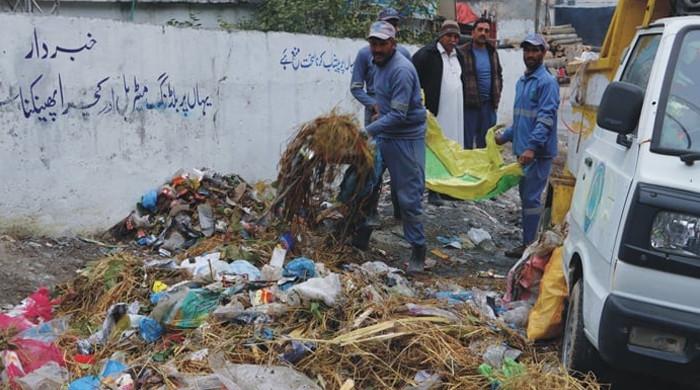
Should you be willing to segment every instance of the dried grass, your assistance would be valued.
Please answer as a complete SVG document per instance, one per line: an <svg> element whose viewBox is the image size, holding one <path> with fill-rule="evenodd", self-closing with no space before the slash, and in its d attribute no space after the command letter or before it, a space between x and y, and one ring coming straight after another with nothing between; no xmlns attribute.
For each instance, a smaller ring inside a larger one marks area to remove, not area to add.
<svg viewBox="0 0 700 390"><path fill-rule="evenodd" d="M301 217L311 226L316 224L321 201L326 199L328 194L332 194L345 167L352 166L356 171L359 184L346 204L351 208L344 213L347 217L344 232L359 214L362 203L359 197L359 192L372 171L374 162L373 151L352 115L342 115L332 112L328 115L323 116L302 125L288 146L279 163L278 188L278 200L284 204L283 219L290 223Z"/></svg>
<svg viewBox="0 0 700 390"><path fill-rule="evenodd" d="M482 354L487 346L503 342L524 352L521 358L526 371L523 375L512 378L500 377L503 389L600 389L592 376L580 380L569 376L560 366L555 353L538 354L534 347L515 331L482 318L478 312L467 306L451 307L459 319L457 323L438 317L416 317L407 312L405 304L410 302L446 308L445 304L432 300L423 300L382 294L387 298L380 302L370 300L362 290L368 285L380 285L380 279L344 273L345 300L335 308L322 306L319 313L307 307L294 308L268 325L236 325L211 322L195 330L169 332L165 339L149 346L135 337L120 342L112 341L96 350L96 360L106 358L116 351L123 351L132 367L157 373L168 386L177 387L177 383L169 376L171 369L151 359L156 352L169 351L170 365L185 375L205 375L212 372L205 362L192 362L189 354L207 347L210 355L221 351L231 363L281 364L280 356L292 340L314 343L316 349L294 365L300 371L323 382L328 389L340 388L349 378L355 381L355 388L399 388L415 384L412 379L419 370L428 370L441 376L443 389L486 389L490 386L487 379L478 373L478 366L483 363ZM144 274L139 261L133 255L110 256L91 266L88 272L72 283L72 295L66 297L61 306L61 313L73 313L73 329L59 340L59 344L65 351L73 351L77 340L96 330L83 328L100 324L110 304L138 299L144 302L148 294L147 285L157 276ZM66 353L66 361L73 378L93 373L73 361L71 353ZM115 260L123 263L120 274L110 289L104 289L104 280L109 279ZM265 340L256 335L263 326L273 329L276 336L274 340ZM339 251L325 254L326 258L332 265L332 257L351 256Z"/></svg>

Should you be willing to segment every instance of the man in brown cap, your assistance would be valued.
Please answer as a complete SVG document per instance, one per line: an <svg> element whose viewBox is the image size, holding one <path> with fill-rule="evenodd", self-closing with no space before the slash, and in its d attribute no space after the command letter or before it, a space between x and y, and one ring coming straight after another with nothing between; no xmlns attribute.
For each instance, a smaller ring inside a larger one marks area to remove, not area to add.
<svg viewBox="0 0 700 390"><path fill-rule="evenodd" d="M436 117L446 137L463 144L463 118L464 112L462 75L464 71L464 58L457 52L456 47L460 37L459 25L454 21L448 20L443 23L437 40L419 49L413 56L412 60L418 74L421 86L424 92L426 108ZM439 205L443 203L438 194L429 192L429 200L431 204Z"/></svg>

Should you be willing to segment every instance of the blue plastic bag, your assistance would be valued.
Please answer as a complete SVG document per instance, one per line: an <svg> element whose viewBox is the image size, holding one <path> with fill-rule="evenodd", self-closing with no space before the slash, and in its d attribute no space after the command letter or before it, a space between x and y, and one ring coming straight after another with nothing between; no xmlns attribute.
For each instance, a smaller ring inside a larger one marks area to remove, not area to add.
<svg viewBox="0 0 700 390"><path fill-rule="evenodd" d="M164 332L164 328L155 320L149 317L144 317L139 324L139 329L141 337L148 343L152 343L160 339Z"/></svg>
<svg viewBox="0 0 700 390"><path fill-rule="evenodd" d="M453 305L464 303L468 301L473 300L473 293L470 291L460 291L456 292L448 291L442 291L435 294L436 298L443 300L447 300L448 304Z"/></svg>
<svg viewBox="0 0 700 390"><path fill-rule="evenodd" d="M120 374L128 369L127 365L115 360L108 360L105 364L99 377L97 376L89 376L83 377L72 382L68 385L68 390L97 390L101 388L101 378L116 374Z"/></svg>
<svg viewBox="0 0 700 390"><path fill-rule="evenodd" d="M155 190L150 190L142 196L141 201L141 203L142 207L151 212L155 211L157 203L158 192Z"/></svg>
<svg viewBox="0 0 700 390"><path fill-rule="evenodd" d="M249 281L258 281L261 277L261 273L259 269L254 266L249 262L245 260L237 260L231 263L230 262L227 272L239 275L246 275Z"/></svg>
<svg viewBox="0 0 700 390"><path fill-rule="evenodd" d="M305 281L316 276L316 272L315 265L313 261L304 257L300 257L295 259L290 262L284 267L283 276L288 277L296 277L300 281Z"/></svg>

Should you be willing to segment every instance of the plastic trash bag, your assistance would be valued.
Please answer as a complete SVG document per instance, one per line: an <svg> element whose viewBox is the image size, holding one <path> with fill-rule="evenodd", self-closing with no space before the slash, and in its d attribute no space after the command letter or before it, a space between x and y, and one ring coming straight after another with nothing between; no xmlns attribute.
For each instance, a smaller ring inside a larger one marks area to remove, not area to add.
<svg viewBox="0 0 700 390"><path fill-rule="evenodd" d="M223 256L220 252L214 252L183 261L179 267L188 271L193 277L212 278L217 281L223 280L223 275L243 275L247 277L249 281L258 281L261 277L261 272L256 267L246 260L237 260L231 263L219 259Z"/></svg>
<svg viewBox="0 0 700 390"><path fill-rule="evenodd" d="M313 261L307 258L303 257L299 257L289 262L284 268L283 276L288 277L295 277L301 281L305 281L316 276L316 269L315 265Z"/></svg>
<svg viewBox="0 0 700 390"><path fill-rule="evenodd" d="M509 358L515 360L522 354L522 351L515 349L503 344L495 345L489 346L485 352L483 353L482 357L486 363L494 367L501 367L506 359Z"/></svg>
<svg viewBox="0 0 700 390"><path fill-rule="evenodd" d="M320 300L329 306L334 306L337 302L338 297L340 294L342 289L340 279L338 274L333 273L323 278L312 278L307 281L294 286L289 290L297 293L302 297L304 301L315 301Z"/></svg>
<svg viewBox="0 0 700 390"><path fill-rule="evenodd" d="M490 233L483 229L479 228L471 228L468 232L468 237L475 245L479 246L482 242L492 240Z"/></svg>
<svg viewBox="0 0 700 390"><path fill-rule="evenodd" d="M44 321L51 321L53 313L53 307L60 302L57 300L52 300L48 288L41 288L23 300L21 304L16 306L6 313L0 313L0 330L8 330L12 329L16 332L21 332L34 326L38 323Z"/></svg>
<svg viewBox="0 0 700 390"><path fill-rule="evenodd" d="M474 296L471 291L440 291L435 294L435 298L442 300L446 300L449 305L455 305L473 300Z"/></svg>
<svg viewBox="0 0 700 390"><path fill-rule="evenodd" d="M186 288L174 293L160 299L158 303L151 313L151 317L161 323L179 328L196 328L206 321L210 313L218 307L220 298L220 294L206 289L192 289Z"/></svg>
<svg viewBox="0 0 700 390"><path fill-rule="evenodd" d="M256 281L261 279L261 273L259 269L254 266L246 260L236 260L230 264L230 272L237 275L246 275L249 281Z"/></svg>
<svg viewBox="0 0 700 390"><path fill-rule="evenodd" d="M110 377L116 379L124 372L128 369L128 366L117 360L110 359L105 362L99 376L95 376L93 375L80 378L70 383L67 390L94 390L102 388L101 383L105 378Z"/></svg>
<svg viewBox="0 0 700 390"><path fill-rule="evenodd" d="M141 198L141 202L140 202L142 207L150 212L155 212L156 208L158 196L158 192L155 190L150 190L144 194Z"/></svg>
<svg viewBox="0 0 700 390"><path fill-rule="evenodd" d="M148 343L152 343L156 341L161 337L165 330L158 322L151 318L147 317L143 317L139 323L139 332L142 338Z"/></svg>
<svg viewBox="0 0 700 390"><path fill-rule="evenodd" d="M562 247L559 247L554 250L546 267L541 280L539 296L529 315L527 334L528 339L533 340L539 340L552 338L557 336L561 333L563 322L563 313L568 290L565 279L562 261Z"/></svg>
<svg viewBox="0 0 700 390"><path fill-rule="evenodd" d="M432 374L426 370L422 370L416 373L413 380L417 384L414 386L407 386L402 389L405 390L429 390L433 389L440 388L442 384L441 377L439 374Z"/></svg>
<svg viewBox="0 0 700 390"><path fill-rule="evenodd" d="M197 209L199 220L201 230L205 237L210 237L214 234L215 226L214 212L209 204L204 203L199 205Z"/></svg>
<svg viewBox="0 0 700 390"><path fill-rule="evenodd" d="M13 330L16 332L21 332L34 326L35 324L30 321L22 316L13 317L3 313L0 313L0 330Z"/></svg>
<svg viewBox="0 0 700 390"><path fill-rule="evenodd" d="M527 301L514 301L503 306L507 310L501 314L500 317L505 323L515 328L524 328L527 324L529 313L531 309L531 304Z"/></svg>
<svg viewBox="0 0 700 390"><path fill-rule="evenodd" d="M55 362L48 362L36 370L23 377L16 379L16 383L22 390L48 390L61 389L63 385L69 378L69 374L66 368L61 366Z"/></svg>
<svg viewBox="0 0 700 390"><path fill-rule="evenodd" d="M12 352L16 353L24 373L28 374L50 362L54 362L61 366L65 365L63 357L63 352L56 346L52 344L37 340L27 339L15 338L10 341Z"/></svg>
<svg viewBox="0 0 700 390"><path fill-rule="evenodd" d="M268 366L248 364L234 364L226 362L221 355L210 357L209 362L212 369L227 389L265 390L269 389L282 390L322 390L313 380L291 367L285 366Z"/></svg>
<svg viewBox="0 0 700 390"><path fill-rule="evenodd" d="M24 311L24 315L28 320L36 321L40 319L43 321L48 321L52 319L53 307L59 303L59 300L52 300L48 289L44 287L39 289L23 301Z"/></svg>
<svg viewBox="0 0 700 390"><path fill-rule="evenodd" d="M54 341L69 329L69 324L70 316L62 316L64 317L57 318L47 322L42 323L27 329L20 333L16 336L23 339L31 339L50 343Z"/></svg>

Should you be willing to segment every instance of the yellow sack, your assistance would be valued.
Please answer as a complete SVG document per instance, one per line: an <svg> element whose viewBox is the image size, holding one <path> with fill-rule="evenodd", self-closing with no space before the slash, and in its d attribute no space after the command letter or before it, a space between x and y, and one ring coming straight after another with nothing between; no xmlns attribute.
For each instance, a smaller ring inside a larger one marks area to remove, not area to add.
<svg viewBox="0 0 700 390"><path fill-rule="evenodd" d="M495 131L501 127L497 126L490 129L486 136L487 147L483 149L464 150L460 144L455 141L445 137L436 118L428 111L427 116L426 145L426 188L458 199L469 200L475 200L494 197L517 185L522 175L522 169L518 163L504 164L501 154L503 148L495 144Z"/></svg>
<svg viewBox="0 0 700 390"><path fill-rule="evenodd" d="M565 300L568 295L568 290L565 279L562 261L562 247L557 247L552 253L546 266L541 280L539 296L529 315L527 330L527 337L531 340L538 340L554 338L560 335L562 330Z"/></svg>

